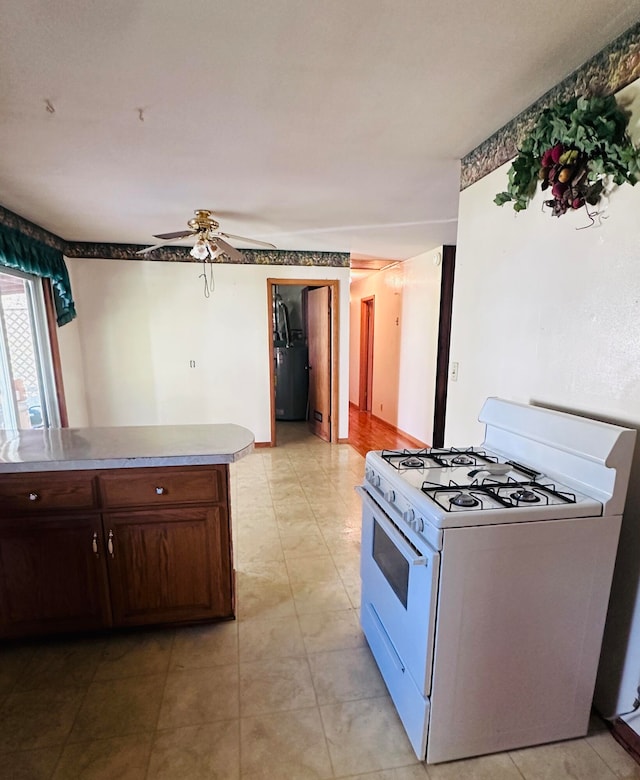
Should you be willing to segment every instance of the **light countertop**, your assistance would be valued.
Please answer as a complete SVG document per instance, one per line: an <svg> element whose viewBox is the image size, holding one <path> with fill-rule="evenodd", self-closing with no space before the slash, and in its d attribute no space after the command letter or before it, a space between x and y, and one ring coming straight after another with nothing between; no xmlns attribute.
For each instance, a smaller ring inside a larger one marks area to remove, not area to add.
<svg viewBox="0 0 640 780"><path fill-rule="evenodd" d="M0 473L92 469L99 469L222 464L234 462L253 451L254 436L248 429L234 424L209 424L205 425L186 425L40 429L34 430L0 430Z"/></svg>

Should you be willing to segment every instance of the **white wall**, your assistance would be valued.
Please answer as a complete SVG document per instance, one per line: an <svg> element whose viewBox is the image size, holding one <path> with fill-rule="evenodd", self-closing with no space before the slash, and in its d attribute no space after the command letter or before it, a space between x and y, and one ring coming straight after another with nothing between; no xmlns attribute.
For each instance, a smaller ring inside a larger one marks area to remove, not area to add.
<svg viewBox="0 0 640 780"><path fill-rule="evenodd" d="M583 210L556 218L543 208L540 190L526 211L516 214L509 204L498 208L492 201L496 193L506 188L508 164L461 192L452 329L451 360L459 363L459 380L448 384L447 444L480 442L483 429L475 420L483 400L490 395L501 395L518 401L547 403L590 413L640 419L640 186L624 185L614 191L600 226L577 230L589 223ZM625 90L636 97L633 124L640 140L640 81Z"/></svg>
<svg viewBox="0 0 640 780"><path fill-rule="evenodd" d="M442 246L408 260L387 270L376 272L351 285L351 343L350 366L350 401L357 405L359 401L360 311L362 298L375 296L374 342L374 369L372 399L372 413L413 437L425 443L431 443L433 435L433 424L440 294L441 264L434 264L434 256L442 257Z"/></svg>
<svg viewBox="0 0 640 780"><path fill-rule="evenodd" d="M250 429L258 442L270 441L270 400L268 347L271 332L266 279L271 278L336 279L340 282L340 356L339 438L348 437L348 306L349 268L267 266L219 264L214 266L215 290L209 299L204 298L200 264L142 261L67 259L78 316L76 321L60 330L61 357L71 425L109 426L149 424L237 423ZM64 337L66 327L78 330Z"/></svg>
<svg viewBox="0 0 640 780"><path fill-rule="evenodd" d="M614 191L600 225L578 230L589 222L582 211L557 218L542 210L541 192L527 210L517 215L508 204L499 208L492 203L495 194L506 188L507 164L461 193L452 328L451 360L459 363L459 381L449 381L446 442L449 446L481 443L484 429L475 419L486 396L494 395L518 401L539 403L638 428L640 419L640 186L623 185ZM624 643L620 638L635 620L635 640L625 702L630 710L640 675L640 612L636 589L640 573L640 457L635 456L612 600L613 610L609 625L618 620L619 631L605 639L605 656L625 655ZM633 97L632 132L636 145L640 145L640 80L626 89L620 98ZM615 686L616 669L610 669L608 687Z"/></svg>
<svg viewBox="0 0 640 780"><path fill-rule="evenodd" d="M442 246L404 262L405 282L403 290L402 333L400 360L400 370L398 427L421 441L429 444L433 443L433 432L439 323L440 290L442 266Z"/></svg>
<svg viewBox="0 0 640 780"><path fill-rule="evenodd" d="M63 388L69 419L69 426L74 427L87 427L89 423L89 416L87 404L87 396L84 381L84 367L82 351L80 340L80 328L77 318L58 329L56 333L62 359ZM73 278L70 272L71 283L73 288Z"/></svg>

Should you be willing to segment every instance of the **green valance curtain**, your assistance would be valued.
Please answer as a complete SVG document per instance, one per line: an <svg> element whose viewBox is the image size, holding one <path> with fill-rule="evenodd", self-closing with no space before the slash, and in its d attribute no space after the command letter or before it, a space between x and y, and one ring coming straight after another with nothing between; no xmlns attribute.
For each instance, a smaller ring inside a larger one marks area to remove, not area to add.
<svg viewBox="0 0 640 780"><path fill-rule="evenodd" d="M18 230L7 226L0 225L0 265L51 280L56 312L57 324L61 326L71 321L76 315L75 306L73 301L68 273L62 252L25 235Z"/></svg>

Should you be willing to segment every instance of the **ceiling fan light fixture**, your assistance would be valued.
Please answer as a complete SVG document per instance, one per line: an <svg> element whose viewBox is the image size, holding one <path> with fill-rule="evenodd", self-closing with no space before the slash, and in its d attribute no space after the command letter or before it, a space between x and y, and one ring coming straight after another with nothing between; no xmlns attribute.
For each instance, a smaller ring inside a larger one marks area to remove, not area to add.
<svg viewBox="0 0 640 780"><path fill-rule="evenodd" d="M210 251L208 243L205 239L201 237L196 242L191 250L189 254L193 257L199 260L205 260L207 257Z"/></svg>

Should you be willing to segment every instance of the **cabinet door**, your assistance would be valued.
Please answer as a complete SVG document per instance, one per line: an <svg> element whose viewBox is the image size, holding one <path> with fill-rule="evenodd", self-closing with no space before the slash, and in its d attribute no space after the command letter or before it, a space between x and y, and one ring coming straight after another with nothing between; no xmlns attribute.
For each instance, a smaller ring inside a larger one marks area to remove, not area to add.
<svg viewBox="0 0 640 780"><path fill-rule="evenodd" d="M110 512L103 516L104 532L107 540L113 616L115 625L137 625L158 623L187 622L233 616L232 581L228 519L224 505L197 507L169 508L146 511Z"/></svg>
<svg viewBox="0 0 640 780"><path fill-rule="evenodd" d="M110 625L110 610L107 586L104 549L102 545L100 516L96 514L76 515L71 516L57 516L7 518L0 520L0 636L20 636L101 628Z"/></svg>

